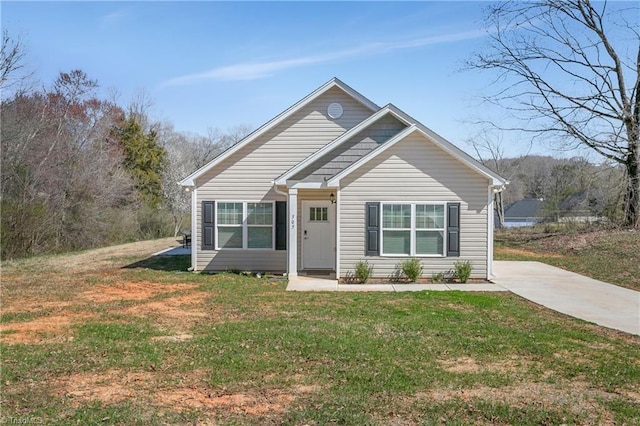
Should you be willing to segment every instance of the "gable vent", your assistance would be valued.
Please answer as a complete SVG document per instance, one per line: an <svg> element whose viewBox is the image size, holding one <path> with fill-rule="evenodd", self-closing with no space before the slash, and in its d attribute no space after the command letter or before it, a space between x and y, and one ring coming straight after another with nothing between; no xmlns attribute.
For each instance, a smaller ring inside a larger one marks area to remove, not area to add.
<svg viewBox="0 0 640 426"><path fill-rule="evenodd" d="M341 104L337 103L332 103L328 106L327 111L327 113L329 117L333 119L337 119L341 117L343 114L343 108Z"/></svg>

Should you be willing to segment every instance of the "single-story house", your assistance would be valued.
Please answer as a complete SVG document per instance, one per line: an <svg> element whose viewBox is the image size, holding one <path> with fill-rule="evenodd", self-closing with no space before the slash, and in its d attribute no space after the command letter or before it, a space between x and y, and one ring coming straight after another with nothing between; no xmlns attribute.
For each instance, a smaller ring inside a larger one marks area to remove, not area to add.
<svg viewBox="0 0 640 426"><path fill-rule="evenodd" d="M340 278L348 276L358 261L365 260L374 267L374 277L392 277L399 262L410 257L420 258L426 275L450 271L457 260L469 260L473 267L472 277L487 278L491 275L493 251L493 192L503 190L506 181L455 146L393 105L379 106L335 77L305 97L183 180L180 184L192 193L192 268L196 271L217 271L234 270L287 273L290 277L311 272L325 271Z"/></svg>
<svg viewBox="0 0 640 426"><path fill-rule="evenodd" d="M504 209L504 224L505 228L532 226L542 222L544 219L543 206L544 208L544 200L536 198L527 198L513 202Z"/></svg>

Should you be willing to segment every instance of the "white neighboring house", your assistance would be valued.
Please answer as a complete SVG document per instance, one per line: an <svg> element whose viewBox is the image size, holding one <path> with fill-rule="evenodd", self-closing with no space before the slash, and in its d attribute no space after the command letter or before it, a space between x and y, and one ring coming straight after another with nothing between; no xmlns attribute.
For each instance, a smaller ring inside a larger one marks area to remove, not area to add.
<svg viewBox="0 0 640 426"><path fill-rule="evenodd" d="M501 190L507 182L448 141L391 104L380 107L335 77L314 91L180 182L192 193L192 268L197 271L245 270L259 272L287 272L289 276L323 271L339 278L346 277L359 260L367 260L374 268L374 277L392 277L399 261L413 256L421 259L426 277L451 270L456 260L470 260L473 266L472 278L487 278L491 276L493 252L493 192Z"/></svg>

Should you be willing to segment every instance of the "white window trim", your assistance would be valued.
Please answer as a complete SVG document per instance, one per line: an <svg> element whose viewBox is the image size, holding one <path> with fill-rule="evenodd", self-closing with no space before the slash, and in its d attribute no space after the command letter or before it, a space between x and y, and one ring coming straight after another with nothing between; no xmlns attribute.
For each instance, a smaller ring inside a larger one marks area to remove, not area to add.
<svg viewBox="0 0 640 426"><path fill-rule="evenodd" d="M276 238L275 219L276 214L275 209L275 201L265 200L254 201L224 200L216 200L214 213L215 217L215 228L214 232L215 244L215 250L236 251L271 251L275 250L275 236ZM272 235L271 248L248 248L248 231L249 227L267 227L270 225L249 225L247 221L248 213L247 205L250 203L272 204L272 222L271 220ZM238 224L226 224L220 225L218 222L218 207L219 203L242 203L242 224L240 225L242 229L242 248L225 248L219 246L218 229L220 227L238 227Z"/></svg>
<svg viewBox="0 0 640 426"><path fill-rule="evenodd" d="M380 256L393 257L445 258L446 257L447 237L447 203L439 201L428 202L426 201L397 201L393 202L380 202L379 220L380 228ZM416 205L439 205L443 206L444 212L444 228L416 228ZM410 205L411 209L411 228L384 228L384 205ZM416 254L416 231L443 231L443 249L441 254ZM410 254L388 253L384 253L384 231L405 231L410 230Z"/></svg>

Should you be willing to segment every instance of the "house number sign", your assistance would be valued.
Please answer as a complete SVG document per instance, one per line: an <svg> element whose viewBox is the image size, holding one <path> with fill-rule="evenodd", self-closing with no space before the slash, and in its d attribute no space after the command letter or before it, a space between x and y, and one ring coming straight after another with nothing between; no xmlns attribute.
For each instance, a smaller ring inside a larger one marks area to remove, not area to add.
<svg viewBox="0 0 640 426"><path fill-rule="evenodd" d="M295 218L296 218L295 214L292 214L291 217L291 230L294 230L295 228Z"/></svg>

